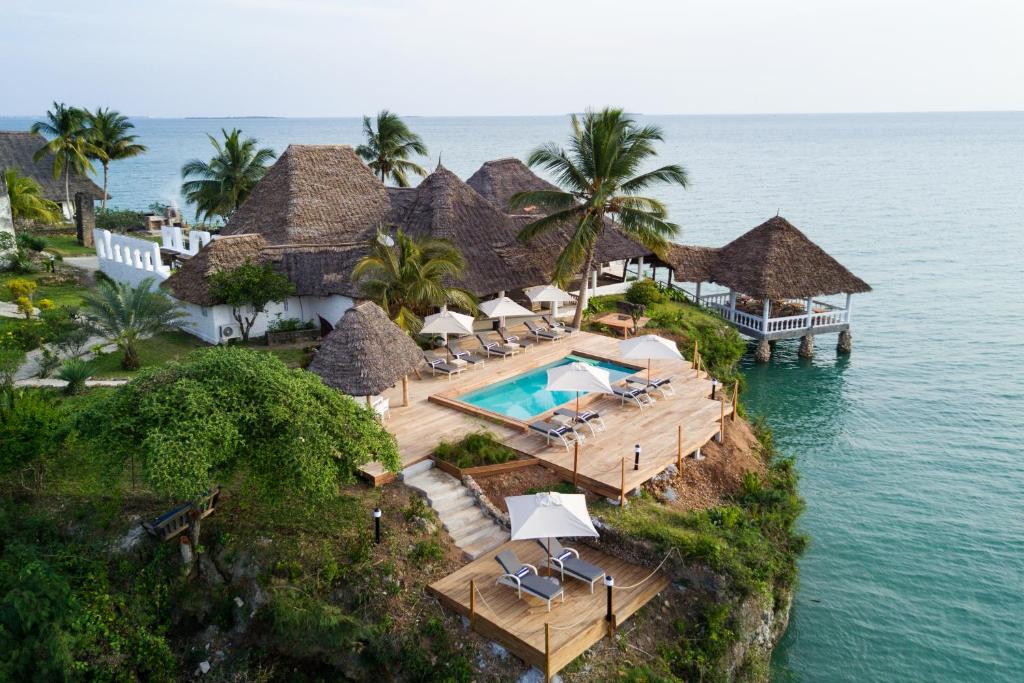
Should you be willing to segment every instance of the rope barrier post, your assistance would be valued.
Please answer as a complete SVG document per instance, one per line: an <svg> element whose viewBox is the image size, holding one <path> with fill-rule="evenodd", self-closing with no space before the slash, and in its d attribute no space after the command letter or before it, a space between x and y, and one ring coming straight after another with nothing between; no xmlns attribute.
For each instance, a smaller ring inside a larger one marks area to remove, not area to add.
<svg viewBox="0 0 1024 683"><path fill-rule="evenodd" d="M607 632L609 638L613 637L614 633L613 595L614 581L613 577L606 575L604 581L607 593L607 606L605 619L608 624Z"/></svg>
<svg viewBox="0 0 1024 683"><path fill-rule="evenodd" d="M551 679L551 666L550 643L550 623L546 622L545 625L545 669L544 673L545 677L545 683L548 683Z"/></svg>
<svg viewBox="0 0 1024 683"><path fill-rule="evenodd" d="M738 378L734 384L733 394L732 401L732 413L730 417L731 421L735 421L736 417L738 400L738 387L739 383Z"/></svg>
<svg viewBox="0 0 1024 683"><path fill-rule="evenodd" d="M682 472L683 458L683 428L681 422L678 426L677 453L677 469L680 474Z"/></svg>
<svg viewBox="0 0 1024 683"><path fill-rule="evenodd" d="M476 609L475 598L476 594L475 583L475 579L470 579L470 627L473 628L475 624L475 615Z"/></svg>
<svg viewBox="0 0 1024 683"><path fill-rule="evenodd" d="M620 491L620 507L625 507L625 496L626 492L625 487L625 473L626 459L623 457L621 461L621 468Z"/></svg>
<svg viewBox="0 0 1024 683"><path fill-rule="evenodd" d="M574 456L573 479L573 485L576 486L578 477L578 463L579 445L578 441L574 441Z"/></svg>

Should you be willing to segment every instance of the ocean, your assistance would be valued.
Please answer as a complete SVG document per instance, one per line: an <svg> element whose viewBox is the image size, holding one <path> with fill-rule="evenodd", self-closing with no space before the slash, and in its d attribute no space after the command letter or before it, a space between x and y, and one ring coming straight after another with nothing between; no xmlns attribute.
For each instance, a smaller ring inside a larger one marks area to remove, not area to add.
<svg viewBox="0 0 1024 683"><path fill-rule="evenodd" d="M773 675L779 681L1024 681L1024 218L1024 113L967 113L939 114L641 117L665 128L660 160L684 163L691 173L692 188L659 191L688 244L721 245L779 212L875 289L853 298L853 355L836 357L833 336L819 338L813 362L797 359L797 341L779 343L772 364L758 367L749 353L742 366L749 380L747 407L769 419L781 450L798 458L807 510L800 524L813 540L801 564L801 577L790 628L774 658ZM289 142L359 144L358 119L137 119L137 131L149 154L113 165L109 189L114 207L144 208L152 201L181 203L179 168L189 157L209 158L207 134L235 126L281 153ZM567 118L408 118L430 149L429 169L440 162L465 178L488 159L526 155L534 145L566 138ZM0 129L25 129L29 119L0 118Z"/></svg>

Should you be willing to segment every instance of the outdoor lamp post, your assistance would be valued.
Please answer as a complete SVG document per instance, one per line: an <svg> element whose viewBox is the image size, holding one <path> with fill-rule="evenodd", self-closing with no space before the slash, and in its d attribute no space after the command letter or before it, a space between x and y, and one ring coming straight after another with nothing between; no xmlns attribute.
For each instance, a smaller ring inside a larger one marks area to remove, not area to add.
<svg viewBox="0 0 1024 683"><path fill-rule="evenodd" d="M381 538L381 520L382 512L380 508L376 507L373 512L374 521L375 525L375 543L379 545Z"/></svg>
<svg viewBox="0 0 1024 683"><path fill-rule="evenodd" d="M718 382L716 378L712 378L711 384L712 386L711 395L711 399L715 401L716 393L716 389Z"/></svg>
<svg viewBox="0 0 1024 683"><path fill-rule="evenodd" d="M639 465L641 452L641 444L637 443L634 450L634 469L635 471L639 469Z"/></svg>
<svg viewBox="0 0 1024 683"><path fill-rule="evenodd" d="M614 584L614 580L612 576L606 575L604 581L607 591L607 600L606 621L611 622L613 613L613 600L612 596Z"/></svg>

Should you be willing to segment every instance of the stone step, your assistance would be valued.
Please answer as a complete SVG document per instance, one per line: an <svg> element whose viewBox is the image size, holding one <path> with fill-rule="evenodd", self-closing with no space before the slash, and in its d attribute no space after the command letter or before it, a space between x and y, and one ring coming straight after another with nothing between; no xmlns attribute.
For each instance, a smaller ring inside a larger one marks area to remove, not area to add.
<svg viewBox="0 0 1024 683"><path fill-rule="evenodd" d="M399 480L404 481L409 478L413 477L426 472L434 467L434 461L427 459L411 465L401 471L398 476Z"/></svg>
<svg viewBox="0 0 1024 683"><path fill-rule="evenodd" d="M506 531L495 525L495 529L489 534L481 538L472 544L462 548L464 556L467 560L471 561L476 559L482 555L507 542L510 540L510 534Z"/></svg>
<svg viewBox="0 0 1024 683"><path fill-rule="evenodd" d="M442 520L442 524L448 516L458 514L469 509L476 509L475 499L467 493L463 496L444 501L442 505L432 506Z"/></svg>
<svg viewBox="0 0 1024 683"><path fill-rule="evenodd" d="M479 538L490 532L494 527L494 522L489 518L481 514L478 519L462 527L457 528L450 533L457 546L463 547L472 543Z"/></svg>
<svg viewBox="0 0 1024 683"><path fill-rule="evenodd" d="M475 519L484 514L474 505L468 505L462 509L458 509L447 511L444 516L443 525L446 530L450 532L470 523Z"/></svg>

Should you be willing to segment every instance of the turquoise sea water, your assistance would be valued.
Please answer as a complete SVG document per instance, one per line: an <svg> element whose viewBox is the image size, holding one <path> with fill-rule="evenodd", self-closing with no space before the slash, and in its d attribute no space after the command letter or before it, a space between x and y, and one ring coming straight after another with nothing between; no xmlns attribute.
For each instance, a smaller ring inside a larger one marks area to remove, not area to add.
<svg viewBox="0 0 1024 683"><path fill-rule="evenodd" d="M575 392L557 391L546 390L548 370L575 362L587 363L607 370L609 374L609 382L613 384L627 377L636 374L636 370L610 362L572 355L568 355L564 358L511 378L459 396L459 400L484 409L518 419L526 420L575 399Z"/></svg>
<svg viewBox="0 0 1024 683"><path fill-rule="evenodd" d="M854 297L854 354L837 360L832 337L820 338L814 361L798 361L795 342L780 343L771 366L743 365L749 379L748 406L769 418L781 449L797 457L808 507L801 525L813 538L803 562L791 627L774 659L779 681L1024 681L1024 293L1024 114L955 114L695 117L653 117L667 132L661 158L684 163L691 171L692 189L662 193L687 242L719 246L778 211L875 288L872 293ZM138 120L137 124L150 154L112 167L113 204L142 208L151 201L177 198L180 165L189 157L209 155L204 133L236 125L280 151L287 142L358 143L359 120ZM488 158L525 155L536 143L563 139L568 126L564 117L409 119L436 157L464 178ZM27 119L0 119L0 128L26 128Z"/></svg>

